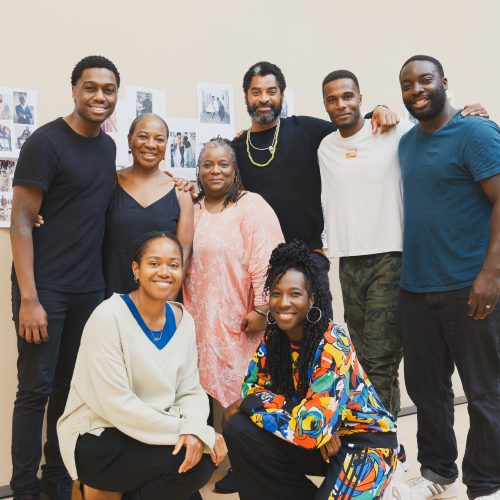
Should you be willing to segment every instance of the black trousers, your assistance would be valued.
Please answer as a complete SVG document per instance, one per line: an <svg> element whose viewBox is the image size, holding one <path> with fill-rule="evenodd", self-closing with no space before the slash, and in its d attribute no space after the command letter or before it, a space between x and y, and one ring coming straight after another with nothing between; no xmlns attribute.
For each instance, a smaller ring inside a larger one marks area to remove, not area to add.
<svg viewBox="0 0 500 500"><path fill-rule="evenodd" d="M144 444L125 435L115 428L106 429L100 436L85 434L78 438L75 454L78 476L80 481L89 486L101 490L127 493L126 498L137 500L186 500L208 482L214 471L214 465L209 455L205 454L197 465L181 475L178 470L185 457L185 447L176 455L171 455L175 446L159 446Z"/></svg>
<svg viewBox="0 0 500 500"><path fill-rule="evenodd" d="M327 465L322 458L319 451L309 451L282 440L272 434L257 427L247 416L240 413L232 417L224 427L223 434L228 447L231 465L235 474L238 486L238 492L241 500L276 500L280 499L293 500L312 500L319 489L306 475L318 475L325 476L327 472Z"/></svg>
<svg viewBox="0 0 500 500"><path fill-rule="evenodd" d="M456 364L467 400L470 424L463 461L463 477L470 499L489 494L500 488L500 306L484 320L475 320L467 315L467 300L471 288L466 288L447 292L413 293L401 290L400 305L399 309L404 351L406 388L417 409L418 428L417 432L418 454L422 475L430 480L446 484L455 480L459 476L456 464L457 448L454 430L454 397L451 378Z"/></svg>
<svg viewBox="0 0 500 500"><path fill-rule="evenodd" d="M18 386L14 405L12 431L12 446L11 450L13 467L11 486L16 495L28 495L37 496L40 492L40 485L37 477L42 451L41 445L43 420L47 401L47 440L44 447L45 463L42 467L42 476L44 480L55 484L69 479L60 454L56 428L57 421L64 410L84 325L95 308L104 299L104 291L74 294L45 290L38 290L39 299L48 316L48 329L49 341L41 344L28 343L23 339L17 336L18 356L17 364L18 376ZM17 333L19 330L20 291L15 279L12 285L12 310Z"/></svg>
<svg viewBox="0 0 500 500"><path fill-rule="evenodd" d="M394 450L390 450L386 458L390 468L386 468L386 463L378 459L376 464L366 458L371 449L353 448L343 445L336 456L330 457L330 464L324 461L319 450L309 450L293 445L258 427L245 415L240 413L233 416L225 426L223 432L229 451L229 457L235 474L240 500L326 500L332 498L356 498L356 495L364 493L366 497L373 492L372 499L379 498L392 476L392 471L396 461ZM319 488L305 475L325 476L324 480Z"/></svg>

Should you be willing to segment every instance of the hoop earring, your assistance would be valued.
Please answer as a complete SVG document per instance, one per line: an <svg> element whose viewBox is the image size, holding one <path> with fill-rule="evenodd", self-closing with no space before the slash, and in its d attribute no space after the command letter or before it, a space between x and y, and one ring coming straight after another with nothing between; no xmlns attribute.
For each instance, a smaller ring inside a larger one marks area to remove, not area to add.
<svg viewBox="0 0 500 500"><path fill-rule="evenodd" d="M313 324L317 324L315 323L319 322L322 317L322 312L320 308L315 306L311 308L310 308L306 316L306 319L309 323ZM313 321L309 318L309 314L312 310L316 310L319 311L319 315L317 319L314 321Z"/></svg>
<svg viewBox="0 0 500 500"><path fill-rule="evenodd" d="M137 276L137 275L134 274L133 278L136 283L138 283L138 279L139 280Z"/></svg>
<svg viewBox="0 0 500 500"><path fill-rule="evenodd" d="M266 314L267 321L268 325L272 325L276 324L276 320L270 315L270 310L268 310Z"/></svg>

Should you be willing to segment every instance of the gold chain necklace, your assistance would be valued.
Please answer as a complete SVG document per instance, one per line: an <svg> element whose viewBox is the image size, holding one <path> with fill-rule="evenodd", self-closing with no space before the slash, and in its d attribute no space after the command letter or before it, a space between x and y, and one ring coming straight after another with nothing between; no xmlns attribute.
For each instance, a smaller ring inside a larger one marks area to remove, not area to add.
<svg viewBox="0 0 500 500"><path fill-rule="evenodd" d="M268 148L256 148L251 142L250 136L251 132L250 127L247 131L246 138L246 144L247 154L250 161L254 166L263 167L268 166L274 159L278 143L278 138L280 127L280 120L279 118L276 128L272 143ZM267 162L263 163L259 163L254 160L251 154L250 150L250 146L257 150L267 150L271 153L271 157Z"/></svg>
<svg viewBox="0 0 500 500"><path fill-rule="evenodd" d="M162 338L164 332L167 325L167 321L166 312L165 314L165 321L160 333L159 337L155 337L154 333L153 332L146 323L141 314L141 318L145 327L149 332L154 342L160 342ZM132 296L132 294L129 294L133 302L136 307L138 313L140 314L138 297Z"/></svg>

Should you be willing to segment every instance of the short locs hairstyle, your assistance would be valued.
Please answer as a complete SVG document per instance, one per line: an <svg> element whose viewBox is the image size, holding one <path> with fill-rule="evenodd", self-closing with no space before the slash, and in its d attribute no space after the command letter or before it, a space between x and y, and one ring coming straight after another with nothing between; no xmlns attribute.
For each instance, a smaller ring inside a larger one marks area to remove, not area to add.
<svg viewBox="0 0 500 500"><path fill-rule="evenodd" d="M245 74L243 80L243 89L246 96L250 86L253 76L266 76L271 74L274 75L278 83L282 95L285 90L286 84L285 78L280 68L276 65L265 61L261 61L251 66Z"/></svg>
<svg viewBox="0 0 500 500"><path fill-rule="evenodd" d="M224 199L223 208L227 207L229 203L236 203L242 195L244 188L241 179L241 177L237 163L236 154L230 141L219 136L215 138L213 138L204 145L200 152L198 160L197 177L197 183L199 190L197 197L192 202L197 203L206 197L200 178L200 162L206 150L210 148L219 146L224 148L227 152L230 158L230 162L234 165L235 176L233 184Z"/></svg>
<svg viewBox="0 0 500 500"><path fill-rule="evenodd" d="M431 56L423 55L415 55L406 60L402 66L400 72L400 76L404 67L411 62L416 61L427 61L433 63L437 70L438 70L439 77L444 78L444 70L442 64L438 60Z"/></svg>
<svg viewBox="0 0 500 500"><path fill-rule="evenodd" d="M359 92L360 88L358 80L355 74L347 70L337 70L332 72L331 72L323 79L322 86L322 92L324 91L324 87L329 83L336 80L341 79L351 79L355 84Z"/></svg>
<svg viewBox="0 0 500 500"><path fill-rule="evenodd" d="M109 70L114 73L118 88L120 85L120 75L116 67L113 62L106 58L102 56L92 55L93 56L88 56L79 61L75 66L72 72L71 79L71 85L75 86L78 81L81 77L84 70L92 68L104 68Z"/></svg>

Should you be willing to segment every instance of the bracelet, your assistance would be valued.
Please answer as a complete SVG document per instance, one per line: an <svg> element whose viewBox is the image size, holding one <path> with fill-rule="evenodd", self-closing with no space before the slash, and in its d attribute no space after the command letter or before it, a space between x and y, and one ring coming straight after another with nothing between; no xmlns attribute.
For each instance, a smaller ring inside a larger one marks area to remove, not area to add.
<svg viewBox="0 0 500 500"><path fill-rule="evenodd" d="M252 309L258 314L262 316L267 318L267 312L261 310L256 308Z"/></svg>
<svg viewBox="0 0 500 500"><path fill-rule="evenodd" d="M390 108L386 105L382 104L377 104L374 109L375 109L375 108L380 106L381 107L386 107L384 108L388 109Z"/></svg>

